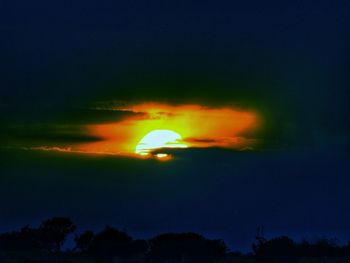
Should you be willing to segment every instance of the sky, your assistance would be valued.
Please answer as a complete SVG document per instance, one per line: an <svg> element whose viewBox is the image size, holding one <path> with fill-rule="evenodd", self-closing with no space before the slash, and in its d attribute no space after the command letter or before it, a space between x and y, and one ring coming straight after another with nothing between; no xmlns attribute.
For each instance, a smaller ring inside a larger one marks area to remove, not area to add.
<svg viewBox="0 0 350 263"><path fill-rule="evenodd" d="M296 238L328 236L337 237L343 242L350 240L350 232L345 229L350 218L347 196L350 146L349 133L349 44L350 4L346 1L179 1L174 2L160 1L33 1L7 0L0 2L0 194L0 231L6 231L28 223L35 224L48 217L58 215L70 216L80 227L98 229L109 223L125 228L137 236L148 237L162 232L183 231L196 231L208 236L222 238L234 249L249 250L257 225L264 225L266 234L271 236L286 234ZM166 129L178 132L187 149L166 149L174 158L163 163L153 158L136 158L134 149L143 136L155 129Z"/></svg>

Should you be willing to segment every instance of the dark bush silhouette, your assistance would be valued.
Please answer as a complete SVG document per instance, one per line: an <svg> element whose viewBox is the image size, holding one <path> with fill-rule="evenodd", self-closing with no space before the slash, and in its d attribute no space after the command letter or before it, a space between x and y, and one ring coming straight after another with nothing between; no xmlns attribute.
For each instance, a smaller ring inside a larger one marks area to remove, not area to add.
<svg viewBox="0 0 350 263"><path fill-rule="evenodd" d="M7 233L0 235L0 244L2 250L11 251L30 251L51 252L55 252L59 251L66 238L68 234L72 233L76 229L71 220L66 218L52 218L54 219L47 220L42 223L39 228L33 228L26 226L19 231L15 231L10 233Z"/></svg>
<svg viewBox="0 0 350 263"><path fill-rule="evenodd" d="M89 247L88 246L87 252L93 256L97 262L112 262L114 258L118 257L124 259L130 257L132 242L133 244L133 239L128 234L124 232L109 226L107 226L104 230L94 236Z"/></svg>
<svg viewBox="0 0 350 263"><path fill-rule="evenodd" d="M137 258L144 257L148 251L148 243L144 240L133 240L128 234L124 232L109 226L107 226L104 230L99 233L95 235L92 231L85 231L80 235L75 237L75 244L76 242L75 250L81 253L85 254L90 255L98 262L110 262L117 258L124 261L128 260L132 258Z"/></svg>
<svg viewBox="0 0 350 263"><path fill-rule="evenodd" d="M59 252L68 234L72 233L76 229L70 219L64 218L54 218L45 221L37 228L32 228L28 226L23 227L20 231L15 231L10 233L0 234L0 262L5 262L14 257L18 259L18 262L31 261L27 258L47 256L53 253Z"/></svg>
<svg viewBox="0 0 350 263"><path fill-rule="evenodd" d="M149 250L149 246L147 241L143 240L135 240L129 245L127 253L129 258L134 257L139 257L137 258L143 257L147 254Z"/></svg>
<svg viewBox="0 0 350 263"><path fill-rule="evenodd" d="M263 260L270 262L275 261L273 262L289 261L294 260L300 256L300 254L296 243L291 239L285 236L274 238L273 239L257 243L259 244L253 244L252 248L255 254L258 259Z"/></svg>
<svg viewBox="0 0 350 263"><path fill-rule="evenodd" d="M73 223L69 218L60 217L56 217L51 219L43 221L38 230L40 233L41 237L40 237L50 251L56 252L60 250L67 236L75 231L76 227Z"/></svg>
<svg viewBox="0 0 350 263"><path fill-rule="evenodd" d="M333 257L346 255L345 250L344 248L338 247L335 241L330 239L329 239L324 238L320 239L316 242L312 244L306 241L304 241L299 245L300 251L300 255L301 253L303 257L322 258Z"/></svg>
<svg viewBox="0 0 350 263"><path fill-rule="evenodd" d="M324 238L312 243L307 241L297 242L285 236L268 239L264 238L263 227L259 227L255 243L251 246L254 253L243 254L239 252L229 252L223 240L211 240L194 233L169 233L159 235L149 240L135 240L125 232L109 226L96 234L91 231L86 231L74 237L75 245L73 250L62 251L62 247L68 235L74 232L76 226L67 218L57 217L45 221L37 228L26 226L17 231L0 234L0 263L56 263L69 262L90 263L95 262L102 263L110 263L114 262L123 263L173 263L177 262L188 263L193 263L257 262L261 263L274 262L348 262L350 258L350 243L341 247L333 240Z"/></svg>
<svg viewBox="0 0 350 263"><path fill-rule="evenodd" d="M86 231L84 232L78 236L77 235L74 239L75 243L75 250L81 252L86 252L90 249L95 237L94 233L91 231Z"/></svg>
<svg viewBox="0 0 350 263"><path fill-rule="evenodd" d="M227 248L222 240L209 240L200 235L193 233L171 234L162 234L150 240L150 252L148 256L149 261L154 262L214 262L222 259L225 255Z"/></svg>
<svg viewBox="0 0 350 263"><path fill-rule="evenodd" d="M39 233L37 229L33 229L28 226L26 226L19 231L15 231L10 233L5 233L0 235L0 250L4 255L4 253L8 254L12 254L14 253L23 255L31 253L30 254L42 252L44 250L43 243L40 239Z"/></svg>
<svg viewBox="0 0 350 263"><path fill-rule="evenodd" d="M278 262L282 261L284 262L300 260L305 259L321 259L325 261L329 258L343 258L345 257L350 258L350 250L347 246L339 247L334 240L324 238L320 239L314 243L303 241L300 243L296 243L291 239L285 236L282 236L268 240L264 239L258 239L258 242L253 244L252 248L255 254L256 259L267 262Z"/></svg>

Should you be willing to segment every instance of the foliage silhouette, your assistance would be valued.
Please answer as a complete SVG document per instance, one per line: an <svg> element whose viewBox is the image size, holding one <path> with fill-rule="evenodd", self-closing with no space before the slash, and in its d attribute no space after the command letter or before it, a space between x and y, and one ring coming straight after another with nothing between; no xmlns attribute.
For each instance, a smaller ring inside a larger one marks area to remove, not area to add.
<svg viewBox="0 0 350 263"><path fill-rule="evenodd" d="M172 261L181 262L213 262L224 257L226 252L227 248L222 240L209 240L200 235L193 233L188 233L176 234L171 233L159 235L150 240L150 252L147 258L152 262L174 262Z"/></svg>
<svg viewBox="0 0 350 263"><path fill-rule="evenodd" d="M299 253L297 245L293 240L285 236L281 236L283 237L279 237L269 240L264 241L266 242L260 242L257 244L252 244L252 248L257 258L265 261L272 262L283 262L287 261L294 260L299 257Z"/></svg>
<svg viewBox="0 0 350 263"><path fill-rule="evenodd" d="M99 233L95 234L90 231L86 231L80 235L75 237L76 246L75 249L80 252L86 254L90 255L98 262L112 262L115 258L119 258L119 260L129 260L132 258L143 256L147 253L148 249L148 243L143 240L135 240L126 233L124 232L109 226L105 226L107 227Z"/></svg>
<svg viewBox="0 0 350 263"><path fill-rule="evenodd" d="M24 226L20 231L14 231L9 233L5 233L0 235L0 249L3 254L4 252L11 253L17 253L22 254L43 252L45 247L43 242L40 238L39 233L37 229L33 229L28 226Z"/></svg>
<svg viewBox="0 0 350 263"><path fill-rule="evenodd" d="M67 236L75 231L76 227L73 223L69 218L60 217L56 217L51 219L43 221L38 230L40 231L41 237L48 247L48 249L57 252L60 250Z"/></svg>
<svg viewBox="0 0 350 263"><path fill-rule="evenodd" d="M87 252L90 248L95 237L94 233L91 231L88 230L77 236L74 238L75 244L75 250L81 252Z"/></svg>
<svg viewBox="0 0 350 263"><path fill-rule="evenodd" d="M300 243L297 243L291 239L285 236L275 238L268 240L264 239L257 239L257 243L252 244L252 249L254 252L256 259L263 262L296 262L301 261L304 259L321 259L325 262L327 262L329 258L350 258L350 250L348 246L338 246L334 240L324 238L320 239L314 243L310 243L304 240Z"/></svg>
<svg viewBox="0 0 350 263"><path fill-rule="evenodd" d="M258 229L255 243L251 245L253 253L245 254L238 252L229 252L223 240L211 240L195 233L167 233L159 235L148 240L135 240L125 232L107 225L102 231L97 233L88 230L74 237L75 245L74 249L63 251L62 247L68 236L75 232L76 227L69 218L57 217L43 221L38 228L26 226L17 231L0 234L0 263L7 263L69 263L90 263L94 262L99 263L173 263L177 262L186 263L199 263L258 262L349 262L350 256L350 241L347 245L339 246L335 240L324 238L312 243L305 241L299 243L286 236L277 237L270 239L264 237L262 227Z"/></svg>

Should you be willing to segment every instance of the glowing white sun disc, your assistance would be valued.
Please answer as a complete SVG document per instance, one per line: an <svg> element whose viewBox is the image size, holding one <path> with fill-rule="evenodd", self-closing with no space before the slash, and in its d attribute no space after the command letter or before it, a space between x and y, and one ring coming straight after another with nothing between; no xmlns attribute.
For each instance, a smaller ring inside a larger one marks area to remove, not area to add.
<svg viewBox="0 0 350 263"><path fill-rule="evenodd" d="M153 150L164 148L185 148L188 146L187 145L181 142L182 138L179 134L173 131L169 130L153 130L143 137L136 147L135 153L146 156L150 154Z"/></svg>

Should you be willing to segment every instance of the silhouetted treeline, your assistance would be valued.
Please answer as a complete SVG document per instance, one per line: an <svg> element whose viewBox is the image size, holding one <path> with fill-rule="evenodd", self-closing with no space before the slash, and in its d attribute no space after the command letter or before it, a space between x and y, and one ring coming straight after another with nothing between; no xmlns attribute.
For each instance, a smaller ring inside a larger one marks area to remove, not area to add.
<svg viewBox="0 0 350 263"><path fill-rule="evenodd" d="M211 240L195 233L168 233L159 235L148 240L135 240L124 231L108 226L98 233L87 231L75 235L76 227L69 218L56 217L45 221L37 228L26 226L17 231L0 234L0 263L7 263L112 263L120 262L125 263L158 263L193 262L197 263L242 262L277 262L281 263L286 262L350 262L350 245L340 246L330 239L322 239L312 243L305 241L297 242L285 236L275 238L268 240L260 233L256 236L256 240L252 245L252 253L245 254L229 251L223 240ZM62 248L69 235L74 235L74 248L68 249Z"/></svg>

